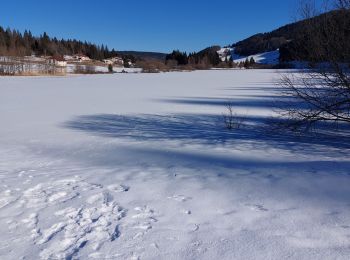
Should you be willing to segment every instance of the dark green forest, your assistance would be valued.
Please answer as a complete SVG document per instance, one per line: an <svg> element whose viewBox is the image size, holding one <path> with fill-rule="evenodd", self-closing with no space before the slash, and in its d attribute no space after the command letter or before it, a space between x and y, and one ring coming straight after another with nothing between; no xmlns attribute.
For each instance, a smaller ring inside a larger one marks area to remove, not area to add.
<svg viewBox="0 0 350 260"><path fill-rule="evenodd" d="M33 36L31 32L26 30L23 34L17 30L12 30L9 28L5 29L0 26L0 55L18 56L41 55L65 55L82 54L87 56L92 59L99 60L111 57L117 56L117 52L113 49L109 50L107 46L102 45L98 45L84 41L85 42L73 39L63 40L65 39L58 39L55 37L51 37L45 32L39 36Z"/></svg>
<svg viewBox="0 0 350 260"><path fill-rule="evenodd" d="M312 18L303 20L289 24L267 33L262 33L254 35L244 40L238 42L232 45L235 49L235 53L242 56L247 56L280 49L280 61L284 62L300 60L301 61L313 61L318 62L327 61L327 53L336 49L339 42L348 42L348 46L332 56L338 61L346 62L350 61L350 9L344 9L342 10L337 10L325 13ZM327 43L324 38L327 34L328 38Z"/></svg>

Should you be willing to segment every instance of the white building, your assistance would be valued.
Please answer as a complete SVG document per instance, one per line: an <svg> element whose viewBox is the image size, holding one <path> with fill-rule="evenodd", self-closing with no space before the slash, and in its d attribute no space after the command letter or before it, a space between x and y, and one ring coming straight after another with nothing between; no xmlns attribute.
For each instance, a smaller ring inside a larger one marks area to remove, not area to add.
<svg viewBox="0 0 350 260"><path fill-rule="evenodd" d="M117 65L123 66L124 64L124 62L122 58L118 57L111 57L113 58L105 59L102 61L106 64Z"/></svg>
<svg viewBox="0 0 350 260"><path fill-rule="evenodd" d="M104 59L103 61L104 63L109 65L113 65L113 61L109 59Z"/></svg>
<svg viewBox="0 0 350 260"><path fill-rule="evenodd" d="M80 54L75 54L74 56L73 54L73 59L76 61L82 62L84 61L88 61L92 60L88 57L84 55Z"/></svg>

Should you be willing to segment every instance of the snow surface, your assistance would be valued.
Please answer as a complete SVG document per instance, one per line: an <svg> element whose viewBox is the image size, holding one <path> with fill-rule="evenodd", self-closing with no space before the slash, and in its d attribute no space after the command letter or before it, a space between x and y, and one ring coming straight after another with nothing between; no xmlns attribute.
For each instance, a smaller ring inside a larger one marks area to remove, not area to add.
<svg viewBox="0 0 350 260"><path fill-rule="evenodd" d="M221 48L217 53L222 61L229 60L232 56L232 60L236 63L243 62L248 58L249 61L251 57L253 57L256 63L261 64L271 65L275 65L279 63L279 58L280 54L278 49L274 51L266 52L248 56L242 56L235 54L234 53L234 48Z"/></svg>
<svg viewBox="0 0 350 260"><path fill-rule="evenodd" d="M326 259L350 259L350 175L349 148L344 141L328 138L321 139L274 135L262 125L269 116L274 114L275 100L281 99L274 83L280 74L270 70L223 70L217 71L180 72L156 74L125 74L58 77L0 77L0 195L0 259ZM222 115L228 102L233 104L235 111L244 117L246 125L239 130L228 132L223 126Z"/></svg>
<svg viewBox="0 0 350 260"><path fill-rule="evenodd" d="M279 58L280 54L278 49L274 51L261 53L253 55L247 56L238 56L236 54L233 58L233 61L237 63L240 62L244 62L248 57L249 61L251 57L253 57L256 63L262 64L273 65L278 64L279 62Z"/></svg>
<svg viewBox="0 0 350 260"><path fill-rule="evenodd" d="M234 50L234 48L224 47L217 51L218 54L220 59L222 60L220 61L225 61L227 59L228 61L231 57L232 53Z"/></svg>
<svg viewBox="0 0 350 260"><path fill-rule="evenodd" d="M138 73L142 72L142 69L140 68L130 68L118 67L114 66L113 69L113 71L119 73L123 72L132 73ZM108 71L108 67L104 66L99 66L91 65L94 69L95 72L102 73L107 73ZM85 67L85 65L73 64L68 64L67 67L67 73L73 73L76 69L77 66L81 66Z"/></svg>

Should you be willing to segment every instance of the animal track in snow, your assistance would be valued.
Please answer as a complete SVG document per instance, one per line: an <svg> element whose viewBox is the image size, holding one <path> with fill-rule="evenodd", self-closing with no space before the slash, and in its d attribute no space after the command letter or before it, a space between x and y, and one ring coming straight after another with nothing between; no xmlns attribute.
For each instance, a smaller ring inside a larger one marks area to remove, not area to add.
<svg viewBox="0 0 350 260"><path fill-rule="evenodd" d="M189 197L187 197L183 195L172 195L174 196L169 196L168 199L172 199L176 201L183 202L187 201L193 198Z"/></svg>

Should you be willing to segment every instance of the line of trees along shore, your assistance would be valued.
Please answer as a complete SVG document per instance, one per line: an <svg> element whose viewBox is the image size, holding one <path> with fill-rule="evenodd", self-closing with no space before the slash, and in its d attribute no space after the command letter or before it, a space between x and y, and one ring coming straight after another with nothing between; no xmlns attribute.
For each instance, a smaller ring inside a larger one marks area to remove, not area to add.
<svg viewBox="0 0 350 260"><path fill-rule="evenodd" d="M212 66L214 67L220 64L221 61L217 52L221 48L218 46L212 46L201 51L196 53L196 52L191 53L187 54L186 52L182 52L178 50L175 50L171 53L166 56L166 63L169 64L184 65L194 65L208 67L208 66Z"/></svg>
<svg viewBox="0 0 350 260"><path fill-rule="evenodd" d="M60 38L60 40L55 37L52 38L45 32L41 35L37 37L33 36L31 32L26 30L22 33L17 30L12 30L9 28L5 29L0 26L0 55L5 56L28 56L33 54L38 55L65 55L82 54L87 56L92 59L100 60L116 56L119 54L113 49L109 50L107 46L94 44L89 42L72 39L65 40Z"/></svg>

